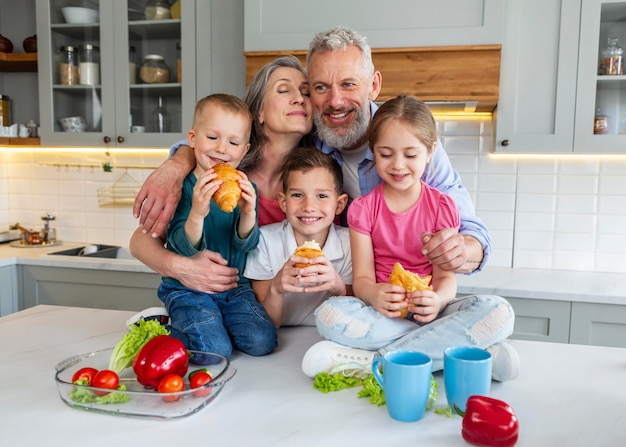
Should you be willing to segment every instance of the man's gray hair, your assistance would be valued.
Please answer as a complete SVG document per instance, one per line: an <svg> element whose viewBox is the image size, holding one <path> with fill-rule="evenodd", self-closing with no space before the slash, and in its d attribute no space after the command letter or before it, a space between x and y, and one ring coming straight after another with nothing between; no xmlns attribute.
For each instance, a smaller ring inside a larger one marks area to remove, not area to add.
<svg viewBox="0 0 626 447"><path fill-rule="evenodd" d="M372 59L370 46L366 42L366 38L355 31L342 26L338 26L329 30L316 34L311 41L309 47L306 58L306 64L309 65L310 59L315 52L322 52L338 50L345 50L350 46L355 46L360 49L363 56L364 66L370 74L374 74L374 65Z"/></svg>

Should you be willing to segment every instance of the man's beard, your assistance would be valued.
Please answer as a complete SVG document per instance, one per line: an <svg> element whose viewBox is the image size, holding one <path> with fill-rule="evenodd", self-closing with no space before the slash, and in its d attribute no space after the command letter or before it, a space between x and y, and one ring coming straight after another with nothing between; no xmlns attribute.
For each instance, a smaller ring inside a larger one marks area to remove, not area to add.
<svg viewBox="0 0 626 447"><path fill-rule="evenodd" d="M355 119L351 126L344 135L340 135L337 131L341 128L346 129L345 127L333 128L326 125L321 114L317 112L312 113L318 137L328 146L340 150L351 149L361 144L369 123L369 110L365 109L358 109L355 114Z"/></svg>

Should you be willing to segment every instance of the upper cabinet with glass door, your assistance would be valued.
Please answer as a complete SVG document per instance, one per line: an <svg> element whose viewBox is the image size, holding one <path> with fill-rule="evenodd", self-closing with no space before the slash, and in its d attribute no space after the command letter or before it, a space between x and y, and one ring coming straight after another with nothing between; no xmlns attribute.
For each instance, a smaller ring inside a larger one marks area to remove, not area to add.
<svg viewBox="0 0 626 447"><path fill-rule="evenodd" d="M193 0L176 0L171 3L167 0L119 0L114 2L91 0L37 0L37 28L41 43L39 49L39 83L42 145L91 146L162 147L186 137L186 132L191 123L196 98L195 85L195 4Z"/></svg>
<svg viewBox="0 0 626 447"><path fill-rule="evenodd" d="M575 137L574 151L582 153L626 153L626 73L624 69L624 56L623 49L626 45L626 1L606 0L583 0L581 12L580 45L578 76Z"/></svg>

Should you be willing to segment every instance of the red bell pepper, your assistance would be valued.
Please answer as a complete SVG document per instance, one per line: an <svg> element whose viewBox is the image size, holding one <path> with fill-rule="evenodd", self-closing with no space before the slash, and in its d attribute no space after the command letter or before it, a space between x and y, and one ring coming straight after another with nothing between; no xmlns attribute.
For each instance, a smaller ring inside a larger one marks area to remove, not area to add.
<svg viewBox="0 0 626 447"><path fill-rule="evenodd" d="M454 409L463 416L462 427L462 436L468 443L479 446L490 447L511 447L515 445L518 439L519 429L519 424L518 419L514 411L506 402L485 396L470 396L467 402L465 414L458 407Z"/></svg>
<svg viewBox="0 0 626 447"><path fill-rule="evenodd" d="M137 381L141 384L148 387L157 388L161 379L168 374L176 374L182 377L187 373L189 357L187 351L181 341L168 335L158 335L147 342L141 349L133 361L133 369L137 377Z"/></svg>

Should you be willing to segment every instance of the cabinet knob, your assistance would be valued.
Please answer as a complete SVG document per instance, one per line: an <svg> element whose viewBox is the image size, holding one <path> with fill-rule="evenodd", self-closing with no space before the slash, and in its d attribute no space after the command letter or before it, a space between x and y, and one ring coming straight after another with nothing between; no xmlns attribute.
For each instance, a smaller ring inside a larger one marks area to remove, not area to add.
<svg viewBox="0 0 626 447"><path fill-rule="evenodd" d="M501 144L503 146L508 146L510 143L511 142L507 139L506 139L502 141Z"/></svg>
<svg viewBox="0 0 626 447"><path fill-rule="evenodd" d="M123 136L118 136L117 138L117 142L121 144L122 142L123 144L125 140Z"/></svg>
<svg viewBox="0 0 626 447"><path fill-rule="evenodd" d="M105 144L109 144L111 142L111 138L108 136L104 136L103 140Z"/></svg>

